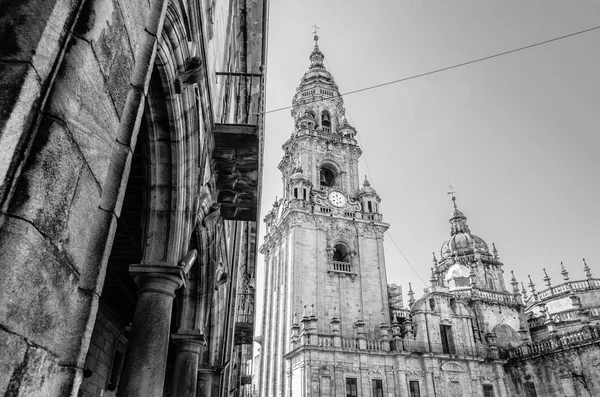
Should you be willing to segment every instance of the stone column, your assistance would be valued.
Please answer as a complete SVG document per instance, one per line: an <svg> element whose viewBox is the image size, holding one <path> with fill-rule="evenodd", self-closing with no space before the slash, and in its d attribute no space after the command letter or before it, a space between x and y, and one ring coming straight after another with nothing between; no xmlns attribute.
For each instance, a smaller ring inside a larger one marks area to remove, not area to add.
<svg viewBox="0 0 600 397"><path fill-rule="evenodd" d="M408 384L406 376L406 373L403 371L398 371L398 380L400 392L400 396L409 396Z"/></svg>
<svg viewBox="0 0 600 397"><path fill-rule="evenodd" d="M198 369L197 386L197 392L196 397L211 397L212 393L213 380L214 376L214 372L213 368L203 367Z"/></svg>
<svg viewBox="0 0 600 397"><path fill-rule="evenodd" d="M430 397L435 397L435 393L433 376L433 372L426 372L426 382L427 396Z"/></svg>
<svg viewBox="0 0 600 397"><path fill-rule="evenodd" d="M139 287L137 302L130 337L131 343L128 349L123 375L122 384L123 395L130 397L162 397L163 391L169 340L169 334L173 300L176 291L183 283L184 277L182 268L175 266L170 266L164 263L144 265L131 265L129 270Z"/></svg>
<svg viewBox="0 0 600 397"><path fill-rule="evenodd" d="M203 344L198 335L173 334L171 338L174 343L177 347L176 351L173 381L173 390L175 396L186 397L196 397L198 369L198 365L200 350Z"/></svg>

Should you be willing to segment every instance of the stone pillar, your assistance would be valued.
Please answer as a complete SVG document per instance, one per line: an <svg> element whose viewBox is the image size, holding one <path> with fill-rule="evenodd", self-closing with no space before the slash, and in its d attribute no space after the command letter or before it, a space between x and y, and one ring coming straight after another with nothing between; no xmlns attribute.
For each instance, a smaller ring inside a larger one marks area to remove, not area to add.
<svg viewBox="0 0 600 397"><path fill-rule="evenodd" d="M137 302L130 337L131 343L128 349L123 375L122 384L123 395L130 397L162 397L163 391L169 340L169 334L173 300L176 291L183 283L184 277L182 268L161 263L145 265L131 265L129 270L139 287Z"/></svg>
<svg viewBox="0 0 600 397"><path fill-rule="evenodd" d="M434 383L433 376L433 372L426 372L426 381L427 397L434 397L435 395Z"/></svg>
<svg viewBox="0 0 600 397"><path fill-rule="evenodd" d="M336 317L335 317L331 319L331 333L333 337L333 345L336 347L341 347L342 343L341 333L340 328L340 320Z"/></svg>
<svg viewBox="0 0 600 397"><path fill-rule="evenodd" d="M212 393L213 380L214 376L214 372L213 368L202 367L198 369L197 384L197 392L196 396L201 397L211 397Z"/></svg>
<svg viewBox="0 0 600 397"><path fill-rule="evenodd" d="M196 397L197 385L198 364L200 351L203 343L197 335L173 334L171 339L177 347L176 351L174 372L173 379L173 390L175 396L188 397Z"/></svg>
<svg viewBox="0 0 600 397"><path fill-rule="evenodd" d="M398 371L398 379L400 394L398 395L403 396L409 396L408 384L405 371Z"/></svg>

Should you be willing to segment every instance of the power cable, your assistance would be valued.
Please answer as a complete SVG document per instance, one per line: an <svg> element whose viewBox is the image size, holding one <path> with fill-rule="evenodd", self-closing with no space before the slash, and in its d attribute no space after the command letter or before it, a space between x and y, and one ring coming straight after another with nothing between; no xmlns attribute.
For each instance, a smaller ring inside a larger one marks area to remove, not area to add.
<svg viewBox="0 0 600 397"><path fill-rule="evenodd" d="M528 49L546 44L600 29L600 25L595 27L579 31L533 44L502 52L465 62L442 68L427 72L418 74L408 77L370 86L340 94L340 97L348 96L354 94L394 84L407 81L461 67L480 62L495 58ZM288 106L271 110L265 112L265 114L291 109L294 106ZM320 102L325 99L318 99L308 103Z"/></svg>
<svg viewBox="0 0 600 397"><path fill-rule="evenodd" d="M416 270L412 265L408 259L404 254L397 244L388 229L386 233L396 248L400 253L406 262L412 270L423 283L427 288L427 284ZM375 185L367 159L366 152L362 154L363 156L369 177L372 183ZM352 125L356 128L358 127L356 125L350 116L346 108L345 115L350 121L351 125ZM325 61L328 70L333 74L335 74L326 60ZM357 134L359 141L360 146L364 147L361 139L360 134Z"/></svg>

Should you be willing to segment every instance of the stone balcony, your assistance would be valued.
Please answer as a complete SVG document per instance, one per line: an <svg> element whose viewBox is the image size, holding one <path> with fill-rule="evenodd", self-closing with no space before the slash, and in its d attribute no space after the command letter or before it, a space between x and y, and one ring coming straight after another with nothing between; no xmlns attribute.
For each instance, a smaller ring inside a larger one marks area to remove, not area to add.
<svg viewBox="0 0 600 397"><path fill-rule="evenodd" d="M221 212L224 219L234 220L257 221L260 171L260 159L262 155L261 115L264 91L264 80L262 74L240 73L217 73L217 84L221 89L221 98L219 102L221 113L216 116L216 121L214 128L214 144L213 159L215 163L216 179L216 186L219 191L218 201L221 205Z"/></svg>

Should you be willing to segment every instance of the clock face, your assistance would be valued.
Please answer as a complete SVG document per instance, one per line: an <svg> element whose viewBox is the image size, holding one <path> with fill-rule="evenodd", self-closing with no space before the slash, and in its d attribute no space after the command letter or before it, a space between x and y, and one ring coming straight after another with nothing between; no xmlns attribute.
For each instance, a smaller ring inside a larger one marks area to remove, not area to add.
<svg viewBox="0 0 600 397"><path fill-rule="evenodd" d="M333 191L329 193L329 200L331 204L337 207L342 207L346 204L346 200L345 196L341 193L336 191Z"/></svg>

